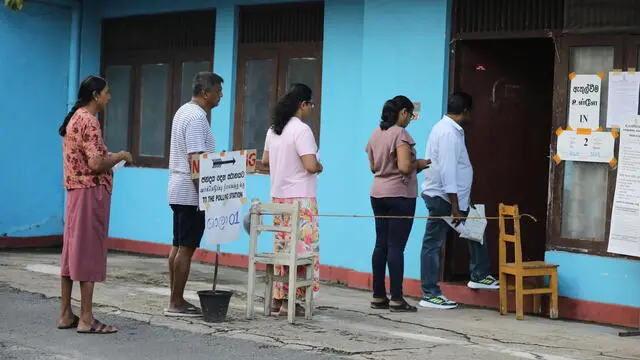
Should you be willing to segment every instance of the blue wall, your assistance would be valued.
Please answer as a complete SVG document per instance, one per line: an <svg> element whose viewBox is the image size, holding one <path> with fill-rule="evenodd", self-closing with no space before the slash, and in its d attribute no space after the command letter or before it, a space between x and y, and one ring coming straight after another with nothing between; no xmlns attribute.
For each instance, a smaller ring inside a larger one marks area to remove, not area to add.
<svg viewBox="0 0 640 360"><path fill-rule="evenodd" d="M54 4L27 3L22 12L13 12L0 5L0 43L2 47L0 54L0 114L0 153L4 156L0 180L0 236L37 236L61 234L63 229L64 193L62 186L62 158L61 137L57 135L57 130L67 112L71 35L71 15L70 2L58 1Z"/></svg>
<svg viewBox="0 0 640 360"><path fill-rule="evenodd" d="M636 307L640 307L640 261L615 258L593 256L559 251L548 251L545 256L545 261L552 263L559 264L559 294L566 297L596 302L624 305Z"/></svg>
<svg viewBox="0 0 640 360"><path fill-rule="evenodd" d="M430 1L410 0L397 1L392 5L382 0L327 0L325 6L321 143L321 156L326 169L319 179L319 206L322 213L344 213L371 214L368 193L371 179L364 147L371 132L377 124L381 107L385 100L400 93L422 103L421 119L410 126L410 130L418 142L418 151L423 152L429 129L441 117L447 66L448 10L447 1L435 0ZM85 4L83 32L81 71L82 76L99 71L100 18L203 8L217 8L216 42L214 56L214 70L225 78L225 97L219 107L214 110L213 130L216 135L220 150L232 148L231 140L234 98L237 13L236 5L262 3L269 1L130 1L120 0L101 2L93 0ZM110 236L169 244L171 240L171 214L166 200L167 170L128 168L116 174ZM321 218L321 263L370 272L369 255L373 246L374 230L372 221ZM417 222L408 248L406 276L419 278L419 251L424 223ZM257 175L248 178L249 196L268 200L269 178ZM244 253L248 251L248 239L244 235L241 240L223 247L224 252ZM264 250L271 248L271 241L265 237L261 245ZM419 204L419 214L425 214L424 206Z"/></svg>

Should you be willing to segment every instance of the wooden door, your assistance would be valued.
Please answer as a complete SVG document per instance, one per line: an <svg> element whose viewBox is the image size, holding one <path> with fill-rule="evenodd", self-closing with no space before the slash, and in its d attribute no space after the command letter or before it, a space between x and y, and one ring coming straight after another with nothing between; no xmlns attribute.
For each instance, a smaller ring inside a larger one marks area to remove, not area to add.
<svg viewBox="0 0 640 360"><path fill-rule="evenodd" d="M549 148L552 131L552 106L555 47L550 39L532 39L527 40L492 40L460 42L456 51L456 73L454 88L472 94L474 102L472 121L466 129L466 141L474 171L474 183L472 189L472 202L479 204L486 204L487 216L497 216L498 203L519 205L522 213L527 213L536 217L538 222L522 219L523 249L523 260L543 260L547 235L545 231L548 193ZM468 279L468 247L465 241L450 238L447 242L445 280L459 280ZM489 220L487 230L492 273L497 273L498 265L498 221Z"/></svg>

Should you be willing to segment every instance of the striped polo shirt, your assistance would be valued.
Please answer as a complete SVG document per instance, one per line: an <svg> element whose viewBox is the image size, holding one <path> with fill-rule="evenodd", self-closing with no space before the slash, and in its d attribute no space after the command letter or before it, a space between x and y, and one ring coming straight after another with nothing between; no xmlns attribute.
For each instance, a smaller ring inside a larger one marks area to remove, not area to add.
<svg viewBox="0 0 640 360"><path fill-rule="evenodd" d="M173 118L171 133L169 167L168 200L169 204L198 206L198 195L190 174L190 153L197 153L204 152L208 153L215 152L215 140L212 133L210 124L208 123L207 114L199 105L189 102L180 107Z"/></svg>

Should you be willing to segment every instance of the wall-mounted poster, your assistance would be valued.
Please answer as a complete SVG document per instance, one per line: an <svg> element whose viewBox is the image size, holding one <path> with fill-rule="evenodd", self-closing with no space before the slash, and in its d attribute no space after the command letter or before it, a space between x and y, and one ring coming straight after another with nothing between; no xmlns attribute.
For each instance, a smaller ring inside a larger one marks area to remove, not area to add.
<svg viewBox="0 0 640 360"><path fill-rule="evenodd" d="M608 252L632 256L640 257L640 116L635 116L632 120L623 125L621 129L619 152L619 162L611 221L608 248Z"/></svg>
<svg viewBox="0 0 640 360"><path fill-rule="evenodd" d="M596 75L570 73L569 77L570 81L569 108L569 117L568 126L574 129L579 129L583 128L592 129L600 128L600 114L601 92L602 79L605 73L600 73Z"/></svg>
<svg viewBox="0 0 640 360"><path fill-rule="evenodd" d="M607 107L607 128L620 127L639 113L640 81L640 75L633 70L625 72L617 71L613 71L609 73L608 102Z"/></svg>

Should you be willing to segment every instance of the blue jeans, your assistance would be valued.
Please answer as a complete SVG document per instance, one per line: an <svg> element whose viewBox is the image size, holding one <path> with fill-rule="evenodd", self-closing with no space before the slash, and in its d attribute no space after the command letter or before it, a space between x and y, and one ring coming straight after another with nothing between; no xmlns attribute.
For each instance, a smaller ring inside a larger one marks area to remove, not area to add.
<svg viewBox="0 0 640 360"><path fill-rule="evenodd" d="M421 254L421 282L423 294L425 298L440 296L442 293L438 283L440 280L440 260L441 248L448 232L452 228L442 219L428 219L425 232ZM470 276L472 281L478 281L484 279L489 273L489 258L486 235L482 245L475 241L468 240L470 259ZM450 203L439 197L430 197L423 194L422 197L424 200L430 216L451 216L452 207ZM469 212L463 212L465 216Z"/></svg>

